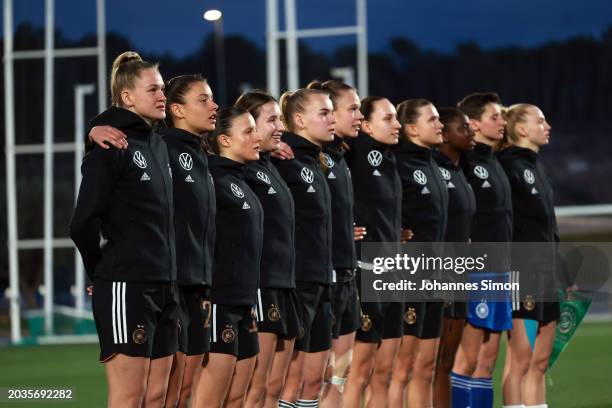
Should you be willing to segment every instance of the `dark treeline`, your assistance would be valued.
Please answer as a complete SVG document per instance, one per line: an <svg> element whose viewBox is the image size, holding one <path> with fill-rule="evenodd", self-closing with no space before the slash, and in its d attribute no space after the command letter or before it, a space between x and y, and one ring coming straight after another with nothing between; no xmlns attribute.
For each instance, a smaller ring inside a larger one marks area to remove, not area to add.
<svg viewBox="0 0 612 408"><path fill-rule="evenodd" d="M506 103L529 102L540 106L553 126L551 142L543 156L555 179L557 206L612 202L609 176L612 172L612 145L608 141L612 125L612 25L599 38L577 37L528 49L512 47L484 51L475 43L458 44L453 55L424 50L407 38L393 38L386 51L369 55L370 94L387 95L395 104L406 98L423 97L431 100L438 106L453 105L466 94L477 91L497 91ZM43 143L44 78L44 60L27 60L15 62L15 116L17 143ZM68 142L74 139L74 86L78 83L96 83L97 64L94 57L57 59L55 67L55 141ZM243 36L227 36L225 40L228 101L234 101L244 86L265 88L266 76L265 51ZM23 156L17 161L20 238L42 238L42 156ZM216 74L213 36L207 36L193 53L181 58L170 55L141 54L146 60L159 61L162 74L166 79L178 74L198 72L209 78L214 91ZM73 154L55 155L55 236L65 238L73 204ZM300 75L304 83L314 78L327 79L332 67L356 66L355 47L343 47L330 54L318 52L302 43L300 47ZM3 154L0 159L0 287L7 277L5 158ZM23 23L16 30L14 40L16 50L39 49L44 47L44 30ZM107 36L107 73L115 56L133 46L125 36L110 32ZM22 269L31 271L29 285L37 283L42 263L39 251L23 252ZM56 48L95 46L95 36L89 35L77 41L68 41L58 30L55 40ZM91 118L98 112L96 95L86 99L86 115ZM4 146L4 109L0 109L0 144ZM67 267L72 261L72 251L56 251L56 257L65 257ZM1 81L0 92L4 105L4 81ZM284 62L284 48L281 44L280 60ZM285 66L281 63L281 78L285 78Z"/></svg>

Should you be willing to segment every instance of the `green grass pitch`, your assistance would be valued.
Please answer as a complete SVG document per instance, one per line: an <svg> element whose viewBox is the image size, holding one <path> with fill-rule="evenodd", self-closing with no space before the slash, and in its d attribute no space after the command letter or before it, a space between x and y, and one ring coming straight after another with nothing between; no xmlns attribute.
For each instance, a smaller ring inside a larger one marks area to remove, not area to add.
<svg viewBox="0 0 612 408"><path fill-rule="evenodd" d="M99 349L97 345L66 345L62 346L11 347L0 349L0 388L14 387L22 389L36 387L71 388L75 389L75 400L71 402L62 401L28 402L0 402L0 407L104 407L106 403L106 388L103 365L97 362ZM612 407L612 384L610 377L612 362L612 323L584 323L574 339L550 373L548 392L548 403L551 408L597 408ZM500 377L504 359L502 354L499 359L495 379L496 408L501 405Z"/></svg>

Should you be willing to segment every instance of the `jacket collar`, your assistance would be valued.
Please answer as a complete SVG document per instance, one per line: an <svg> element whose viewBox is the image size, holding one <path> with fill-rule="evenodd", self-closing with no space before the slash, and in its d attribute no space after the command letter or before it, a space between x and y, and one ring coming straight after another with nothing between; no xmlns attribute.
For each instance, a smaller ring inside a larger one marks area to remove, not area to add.
<svg viewBox="0 0 612 408"><path fill-rule="evenodd" d="M136 135L149 136L153 130L142 117L126 109L118 107L111 107L96 117L93 121L104 123L124 131L134 132L132 136Z"/></svg>
<svg viewBox="0 0 612 408"><path fill-rule="evenodd" d="M432 153L433 156L438 163L443 166L448 167L454 168L458 168L458 166L445 154L438 150L433 150Z"/></svg>
<svg viewBox="0 0 612 408"><path fill-rule="evenodd" d="M359 132L357 138L351 140L350 144L357 143L365 145L370 147L374 149L383 150L387 150L393 147L392 145L389 145L379 142L369 135L363 132Z"/></svg>
<svg viewBox="0 0 612 408"><path fill-rule="evenodd" d="M244 164L219 155L210 155L208 158L208 163L211 170L212 171L218 170L229 174L234 175L240 178L244 178L245 173L246 169L246 165Z"/></svg>
<svg viewBox="0 0 612 408"><path fill-rule="evenodd" d="M160 128L158 132L164 136L169 136L187 144L195 148L200 148L201 144L201 137L197 135L182 129L174 128Z"/></svg>
<svg viewBox="0 0 612 408"><path fill-rule="evenodd" d="M527 148L515 146L510 146L499 153L499 158L508 158L506 157L515 158L520 158L528 160L530 162L535 163L537 162L538 154L532 150Z"/></svg>
<svg viewBox="0 0 612 408"><path fill-rule="evenodd" d="M478 142L477 141L473 151L473 152L479 156L488 157L493 157L493 147L486 144Z"/></svg>
<svg viewBox="0 0 612 408"><path fill-rule="evenodd" d="M318 160L319 153L321 152L321 148L309 141L305 138L290 132L284 132L281 140L288 144L292 149L297 157L308 157L313 159Z"/></svg>
<svg viewBox="0 0 612 408"><path fill-rule="evenodd" d="M420 146L407 139L401 139L399 143L394 150L398 153L408 154L424 159L430 158L432 153L432 149Z"/></svg>

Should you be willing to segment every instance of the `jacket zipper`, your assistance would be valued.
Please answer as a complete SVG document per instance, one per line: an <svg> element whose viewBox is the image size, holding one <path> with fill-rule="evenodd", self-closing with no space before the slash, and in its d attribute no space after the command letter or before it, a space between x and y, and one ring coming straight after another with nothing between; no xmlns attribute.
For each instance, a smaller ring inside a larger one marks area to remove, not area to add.
<svg viewBox="0 0 612 408"><path fill-rule="evenodd" d="M164 170L160 164L158 158L156 154L157 152L153 149L152 142L153 134L148 139L148 145L153 157L156 164L160 170L164 187L164 194L166 206L166 211L168 215L166 222L166 228L168 245L170 262L169 265L169 277L172 282L172 263L174 260L172 256L172 251L170 239L170 222L173 222L173 214L170 214L170 207L169 203L168 190L167 179L166 179L169 175L164 176ZM165 170L168 171L168 168Z"/></svg>

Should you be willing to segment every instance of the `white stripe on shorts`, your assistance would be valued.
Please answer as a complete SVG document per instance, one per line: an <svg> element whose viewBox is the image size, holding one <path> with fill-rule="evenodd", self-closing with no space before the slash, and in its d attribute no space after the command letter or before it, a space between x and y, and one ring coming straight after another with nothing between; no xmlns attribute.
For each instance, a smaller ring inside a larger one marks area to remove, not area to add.
<svg viewBox="0 0 612 408"><path fill-rule="evenodd" d="M118 342L119 344L123 343L123 332L122 321L120 317L121 315L122 304L121 299L121 282L117 282L115 291L116 291L115 295L117 300L117 308L116 313L114 317L116 320L118 336Z"/></svg>
<svg viewBox="0 0 612 408"><path fill-rule="evenodd" d="M216 312L217 306L218 305L214 304L212 306L212 328L211 332L212 338L212 342L216 342L217 340L216 320Z"/></svg>
<svg viewBox="0 0 612 408"><path fill-rule="evenodd" d="M263 310L261 294L261 289L257 288L257 301L258 305L256 309L257 321L261 321L260 322L264 321L264 317Z"/></svg>
<svg viewBox="0 0 612 408"><path fill-rule="evenodd" d="M116 313L116 298L115 294L116 290L116 282L112 282L112 322L113 336L114 344L117 344L117 336L116 317L115 319Z"/></svg>
<svg viewBox="0 0 612 408"><path fill-rule="evenodd" d="M511 291L512 297L512 310L515 311L520 310L520 291L518 290L513 290ZM511 283L518 283L519 281L519 272L517 271L511 271L510 280Z"/></svg>
<svg viewBox="0 0 612 408"><path fill-rule="evenodd" d="M126 312L126 304L125 300L126 282L113 282L112 287L112 318L113 336L114 344L127 344L127 335Z"/></svg>
<svg viewBox="0 0 612 408"><path fill-rule="evenodd" d="M126 312L126 304L125 299L126 287L127 283L123 281L122 286L122 294L121 292L122 300L122 318L123 336L124 334L123 343L127 344L128 340L127 339L127 333Z"/></svg>

